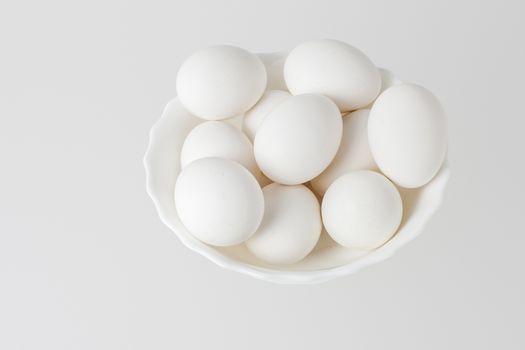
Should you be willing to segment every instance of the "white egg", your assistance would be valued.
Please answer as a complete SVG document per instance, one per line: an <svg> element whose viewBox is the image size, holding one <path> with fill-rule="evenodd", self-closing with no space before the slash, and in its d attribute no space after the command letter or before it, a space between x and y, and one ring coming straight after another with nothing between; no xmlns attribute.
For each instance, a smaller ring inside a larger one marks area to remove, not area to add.
<svg viewBox="0 0 525 350"><path fill-rule="evenodd" d="M228 123L219 121L208 121L198 125L189 133L184 142L181 152L181 167L183 168L192 162L200 158L215 157L230 159L236 161L248 169L256 176L259 172L253 153L253 148L251 143L247 137L238 129Z"/></svg>
<svg viewBox="0 0 525 350"><path fill-rule="evenodd" d="M202 158L191 163L179 174L175 187L175 203L176 209L182 223L190 233L200 240L211 245L222 246L234 245L242 242L249 238L258 228L262 220L264 212L264 198L260 187L253 175L245 168L236 162L231 160L220 158Z"/></svg>
<svg viewBox="0 0 525 350"><path fill-rule="evenodd" d="M257 132L254 142L254 150L257 163L264 174L275 182L288 185L300 184L306 182L320 174L330 163L334 157L340 144L342 132L342 119L336 105L325 96L313 94L303 94L305 95L292 96L277 106L271 113L267 115Z"/></svg>
<svg viewBox="0 0 525 350"><path fill-rule="evenodd" d="M291 96L287 91L277 90L271 90L266 92L265 92L257 104L248 111L245 114L243 122L243 129L247 136L252 140L255 138L256 131L266 116L282 102L286 99Z"/></svg>
<svg viewBox="0 0 525 350"><path fill-rule="evenodd" d="M312 187L318 196L323 196L325 192L332 182L340 176L348 172L358 170L373 170L377 168L370 151L367 133L369 110L363 109L348 114L343 117L343 134L340 147L334 159L327 169L317 177L311 180Z"/></svg>
<svg viewBox="0 0 525 350"><path fill-rule="evenodd" d="M320 39L305 42L294 48L287 56L284 67L284 77L289 90L294 95L308 93L323 94L334 101L342 112L350 111L362 108L371 103L377 96L381 87L381 77L378 69L369 58L359 50L345 43L336 40Z"/></svg>
<svg viewBox="0 0 525 350"><path fill-rule="evenodd" d="M257 56L243 49L232 46L213 46L198 51L191 55L181 66L177 76L176 85L178 96L182 104L193 114L201 118L209 120L220 120L230 118L243 113L252 107L262 95L265 90L267 78L265 66Z"/></svg>
<svg viewBox="0 0 525 350"><path fill-rule="evenodd" d="M371 249L381 246L393 236L397 230L401 221L403 211L401 198L397 189L386 177L373 171L363 170L348 173L338 178L327 190L322 202L322 219L327 232L337 243L348 248Z"/></svg>
<svg viewBox="0 0 525 350"><path fill-rule="evenodd" d="M263 192L265 204L265 211L262 223L254 235L245 242L248 249L260 259L273 264L286 265L295 263L303 259L312 251L320 237L322 226L319 202L313 193L303 185L287 186L274 183L263 188Z"/></svg>
<svg viewBox="0 0 525 350"><path fill-rule="evenodd" d="M383 173L399 186L407 188L415 188L425 185L435 176L442 164L446 154L447 142L446 118L439 102L430 92L422 87L412 84L400 84L389 88L378 97L371 110L368 125L368 134L371 151L377 164Z"/></svg>

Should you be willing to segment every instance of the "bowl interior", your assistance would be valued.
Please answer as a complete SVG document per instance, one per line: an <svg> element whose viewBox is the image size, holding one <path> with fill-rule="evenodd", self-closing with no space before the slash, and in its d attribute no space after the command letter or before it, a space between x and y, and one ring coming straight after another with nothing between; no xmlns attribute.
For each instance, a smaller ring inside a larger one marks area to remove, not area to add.
<svg viewBox="0 0 525 350"><path fill-rule="evenodd" d="M403 200L404 210L403 218L400 228L394 237L382 246L372 251L365 251L346 248L336 244L324 231L314 251L303 260L295 264L286 266L273 266L252 256L244 244L228 247L214 247L203 243L193 237L180 222L174 204L174 185L180 169L180 152L185 138L192 128L204 121L189 114L176 98L166 106L161 118L151 130L149 147L145 158L148 192L155 203L161 218L177 235L187 247L207 257L219 265L260 278L276 282L291 283L306 283L317 282L355 271L362 267L384 259L389 256L398 248L416 236L433 213L439 206L449 172L446 163L436 177L424 187L410 190L399 188ZM282 84L282 54L267 54L261 56L269 72L269 86L276 89ZM399 82L389 71L381 70L384 84L383 89ZM238 127L242 122L242 116L227 121Z"/></svg>

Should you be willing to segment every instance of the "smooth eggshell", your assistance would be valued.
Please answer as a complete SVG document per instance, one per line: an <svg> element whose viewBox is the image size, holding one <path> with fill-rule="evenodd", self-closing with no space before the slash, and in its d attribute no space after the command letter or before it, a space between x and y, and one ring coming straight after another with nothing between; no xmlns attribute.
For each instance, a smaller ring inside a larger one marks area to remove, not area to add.
<svg viewBox="0 0 525 350"><path fill-rule="evenodd" d="M371 153L368 141L367 130L369 110L363 109L348 114L343 117L343 134L340 147L334 159L327 169L317 177L310 181L315 193L322 196L333 181L345 173L357 170L373 170L378 168L374 161Z"/></svg>
<svg viewBox="0 0 525 350"><path fill-rule="evenodd" d="M185 140L181 152L181 167L183 168L192 162L200 158L215 157L230 159L236 161L248 169L256 176L259 172L254 158L252 145L248 138L237 128L228 123L219 121L209 121L200 124L193 129L188 135Z"/></svg>
<svg viewBox="0 0 525 350"><path fill-rule="evenodd" d="M374 103L370 113L368 125L368 134L371 151L377 164L383 173L399 186L407 188L415 188L425 185L435 176L442 164L446 154L447 144L447 130L444 112L438 100L427 90L417 85L411 84L400 84L391 87L383 92Z"/></svg>
<svg viewBox="0 0 525 350"><path fill-rule="evenodd" d="M243 130L249 138L252 142L255 137L256 132L258 128L266 116L282 102L286 99L291 96L289 92L280 90L271 90L264 93L260 100L258 101L256 105L246 112L243 121Z"/></svg>
<svg viewBox="0 0 525 350"><path fill-rule="evenodd" d="M403 209L400 195L396 187L384 176L372 171L364 170L347 173L333 182L326 192L322 202L322 219L327 232L336 242L348 248L371 249L381 246L394 235L401 221Z"/></svg>
<svg viewBox="0 0 525 350"><path fill-rule="evenodd" d="M289 90L294 95L306 93L316 93L325 95L334 101L342 112L351 111L365 107L375 99L381 89L381 77L378 69L368 57L359 50L345 43L335 40L321 39L304 42L293 49L286 58L284 69L284 77Z"/></svg>
<svg viewBox="0 0 525 350"><path fill-rule="evenodd" d="M177 179L175 186L175 203L177 212L183 225L198 239L209 244L219 246L226 246L238 244L249 238L258 228L262 220L264 212L264 198L260 187L253 175L245 168L236 162L231 160L220 158L202 158L191 163L182 170Z"/></svg>
<svg viewBox="0 0 525 350"><path fill-rule="evenodd" d="M176 86L179 99L186 109L196 116L209 120L220 120L230 118L243 113L252 107L262 95L266 87L267 76L265 66L257 56L243 49L232 46L214 46L199 50L186 59L181 66L177 75Z"/></svg>
<svg viewBox="0 0 525 350"><path fill-rule="evenodd" d="M329 164L335 156L340 143L342 132L342 119L336 105L325 96L313 94L303 94L305 95L292 96L277 106L271 113L267 115L257 132L254 142L254 150L257 163L264 174L275 182L289 185L300 184L306 182L320 174Z"/></svg>
<svg viewBox="0 0 525 350"><path fill-rule="evenodd" d="M287 186L274 183L263 188L263 192L265 204L265 212L262 223L254 235L245 243L247 247L255 256L267 262L278 265L286 265L295 263L301 260L309 254L315 246L321 234L322 226L319 202L313 193L303 185Z"/></svg>

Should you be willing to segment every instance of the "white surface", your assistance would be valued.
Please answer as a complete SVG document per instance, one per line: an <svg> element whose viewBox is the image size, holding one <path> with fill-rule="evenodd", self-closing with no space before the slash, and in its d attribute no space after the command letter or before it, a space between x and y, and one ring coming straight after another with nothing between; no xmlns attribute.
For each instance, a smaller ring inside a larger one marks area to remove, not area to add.
<svg viewBox="0 0 525 350"><path fill-rule="evenodd" d="M406 188L417 188L425 185L437 174L446 156L448 139L447 134L447 118L440 102L430 91L418 85L404 83L392 87L383 92L374 103L370 111L368 123L368 137L370 148L376 163L383 173L399 186Z"/></svg>
<svg viewBox="0 0 525 350"><path fill-rule="evenodd" d="M522 220L525 171L521 153L525 146L521 103L525 70L523 1L484 2L476 1L328 1L321 4L298 1L137 3L118 1L73 2L61 1L4 2L0 7L0 36L2 44L0 76L0 349L235 349L346 348L373 349L524 349L525 337L522 332L525 312L523 272L525 239ZM443 206L421 235L390 259L347 278L312 286L281 286L258 281L218 267L185 248L160 220L144 189L143 155L151 125L157 120L165 104L175 95L175 71L186 56L199 47L228 42L256 51L283 50L314 37L330 37L348 41L365 52L381 67L388 67L403 79L428 87L443 103L449 119L449 160L454 171Z"/></svg>
<svg viewBox="0 0 525 350"><path fill-rule="evenodd" d="M294 95L309 93L322 94L328 97L337 104L341 112L347 112L363 108L372 102L377 96L381 87L381 78L378 68L363 52L347 43L332 39L316 39L303 42L292 49L285 60L284 69L284 78L289 91Z"/></svg>
<svg viewBox="0 0 525 350"><path fill-rule="evenodd" d="M256 179L247 169L237 162L227 159L210 157L212 158L202 158L191 163L181 171L177 178L175 185L174 196L176 211L181 222L184 226L193 236L206 243L217 246L231 246L243 242L256 232L262 220L264 211L264 201L262 192Z"/></svg>
<svg viewBox="0 0 525 350"><path fill-rule="evenodd" d="M264 64L256 55L242 48L225 45L217 45L198 50L189 56L182 64L178 71L176 79L176 86L177 94L185 108L197 117L209 120L217 120L228 119L243 113L249 109L259 100L266 88L267 76Z"/></svg>
<svg viewBox="0 0 525 350"><path fill-rule="evenodd" d="M315 94L304 94L290 97L281 103L270 113L265 117L263 123L259 126L253 143L255 158L258 166L265 175L275 182L287 185L292 185L305 183L317 176L328 166L335 156L340 144L342 133L342 121L341 116L335 103L323 95Z"/></svg>
<svg viewBox="0 0 525 350"><path fill-rule="evenodd" d="M322 217L327 233L338 243L348 248L372 249L377 248L386 243L396 232L403 216L403 203L400 195L393 183L381 174L368 170L352 171L339 177L329 187L322 200Z"/></svg>

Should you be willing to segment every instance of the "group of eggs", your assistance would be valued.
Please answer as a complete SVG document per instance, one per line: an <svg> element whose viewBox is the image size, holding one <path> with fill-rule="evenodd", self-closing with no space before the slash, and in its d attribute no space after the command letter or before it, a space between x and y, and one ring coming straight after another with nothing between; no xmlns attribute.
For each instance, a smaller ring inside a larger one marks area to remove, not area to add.
<svg viewBox="0 0 525 350"><path fill-rule="evenodd" d="M187 135L180 154L181 170L175 185L175 206L181 222L196 238L210 245L227 246L244 243L255 256L271 264L286 265L300 261L313 250L323 229L341 246L360 249L374 249L388 241L399 228L403 212L402 199L397 187L414 188L424 186L436 175L446 155L446 121L440 104L430 92L420 86L402 83L386 86L386 71L381 72L361 51L343 42L324 39L307 41L291 50L278 70L285 84L280 90L269 90L268 69L257 56L241 48L230 46L215 46L197 51L183 63L178 73L176 84L179 101L190 113L204 120ZM242 126L237 128L231 120L241 120Z"/></svg>

